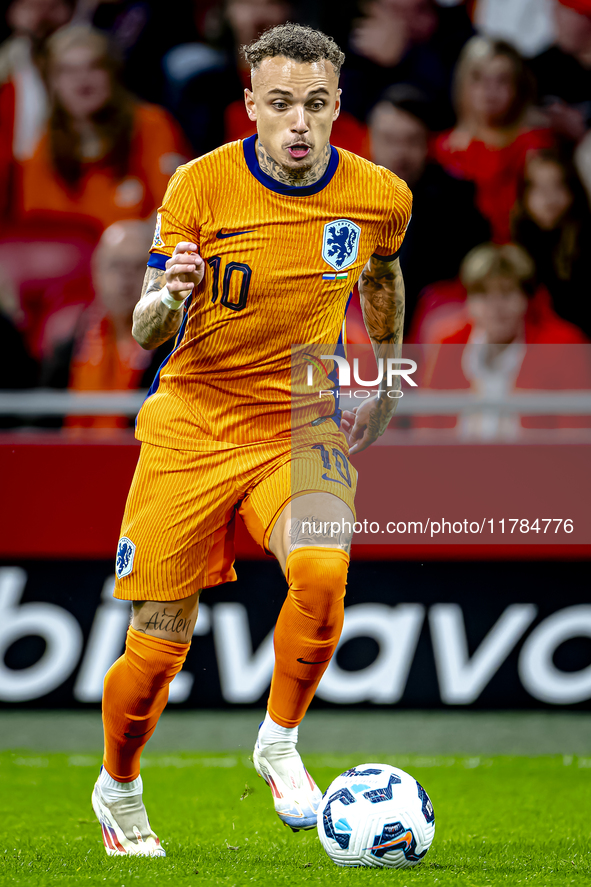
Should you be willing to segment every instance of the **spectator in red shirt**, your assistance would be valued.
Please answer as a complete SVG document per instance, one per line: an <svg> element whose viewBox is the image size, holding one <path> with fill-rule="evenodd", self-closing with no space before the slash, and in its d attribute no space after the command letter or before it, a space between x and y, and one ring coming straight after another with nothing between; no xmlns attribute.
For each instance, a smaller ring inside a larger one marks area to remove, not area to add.
<svg viewBox="0 0 591 887"><path fill-rule="evenodd" d="M461 279L467 291L467 306L469 322L442 341L441 345L462 347L445 347L427 352L427 366L421 381L423 387L454 390L469 388L484 399L478 410L471 407L458 417L425 417L415 421L416 427L457 428L460 437L485 440L512 439L518 436L521 428L589 427L589 417L547 416L523 416L503 408L503 400L519 389L588 389L591 385L590 349L583 333L575 326L561 319L548 309L544 312L536 311L531 297L535 294L535 268L532 260L522 248L514 244L497 245L492 243L478 246L466 256L461 269ZM545 345L543 349L529 347L533 345Z"/></svg>
<svg viewBox="0 0 591 887"><path fill-rule="evenodd" d="M462 263L460 277L467 293L467 309L469 321L442 340L443 344L479 343L493 346L501 350L511 343L520 342L530 344L585 344L588 340L578 327L558 317L542 298L534 298L537 294L535 267L531 257L517 244L498 245L491 243L480 245L469 252Z"/></svg>
<svg viewBox="0 0 591 887"><path fill-rule="evenodd" d="M591 301L588 296L590 269L588 250L591 243L591 214L584 189L570 160L552 149L535 153L527 159L525 173L519 184L518 198L513 217L513 232L515 241L523 246L534 259L539 281L545 285L553 299L553 306L558 315L582 328L587 336L591 338Z"/></svg>
<svg viewBox="0 0 591 887"><path fill-rule="evenodd" d="M428 145L433 116L433 108L426 95L411 84L396 84L388 89L371 112L369 119L371 158L374 162L390 170L407 182L413 193L413 213L400 252L400 260L405 282L405 329L409 329L417 300L424 287L435 282L456 277L462 260L469 250L490 237L489 225L474 206L475 188L471 182L458 180L428 158Z"/></svg>
<svg viewBox="0 0 591 887"><path fill-rule="evenodd" d="M27 216L42 212L83 215L103 228L118 220L128 218L149 218L160 204L170 176L190 155L180 129L167 112L158 106L139 103L120 84L107 39L100 33L81 26L71 26L53 34L48 43L48 75L53 104L46 136L42 139L34 156L22 163L21 211Z"/></svg>
<svg viewBox="0 0 591 887"><path fill-rule="evenodd" d="M491 223L493 241L503 243L510 241L510 213L517 195L517 183L522 174L528 152L534 149L552 146L553 140L550 131L528 128L525 117L533 95L533 81L521 57L509 44L475 36L465 46L458 63L455 76L455 99L458 122L455 128L440 135L434 142L433 153L436 160L450 173L474 182L477 190L477 207Z"/></svg>

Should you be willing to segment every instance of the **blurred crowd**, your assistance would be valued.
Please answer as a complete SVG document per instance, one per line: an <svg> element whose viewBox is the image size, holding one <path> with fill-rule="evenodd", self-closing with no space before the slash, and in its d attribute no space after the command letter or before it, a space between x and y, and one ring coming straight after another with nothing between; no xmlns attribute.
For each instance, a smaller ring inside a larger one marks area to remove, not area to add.
<svg viewBox="0 0 591 887"><path fill-rule="evenodd" d="M289 20L308 24L332 35L347 54L341 77L343 110L334 127L332 143L381 164L408 182L414 195L413 216L400 255L407 297L405 340L416 344L490 345L483 368L463 361L462 377L467 386L496 368L501 374L526 344L583 345L591 340L588 260L591 254L591 0L341 0L337 17L334 4L325 0L178 0L173 7L154 0L11 0L0 29L0 388L55 387L83 391L147 388L166 352L145 352L132 340L130 317L140 291L155 217L169 178L180 163L254 131L244 109L243 92L250 74L238 50L268 28ZM347 336L351 343L368 342L356 293L347 317ZM68 426L121 427L126 419L102 416L65 419Z"/></svg>

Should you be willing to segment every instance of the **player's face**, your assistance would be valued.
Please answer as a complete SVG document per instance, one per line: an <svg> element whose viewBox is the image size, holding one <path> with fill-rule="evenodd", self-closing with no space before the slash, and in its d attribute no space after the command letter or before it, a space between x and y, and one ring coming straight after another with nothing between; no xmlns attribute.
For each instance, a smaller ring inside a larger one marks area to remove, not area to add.
<svg viewBox="0 0 591 887"><path fill-rule="evenodd" d="M326 60L310 63L301 63L280 56L264 59L252 75L252 90L245 90L245 99L248 114L251 120L256 121L259 140L273 159L286 170L292 171L309 169L320 159L329 140L333 122L340 112L340 93L337 75L331 63Z"/></svg>

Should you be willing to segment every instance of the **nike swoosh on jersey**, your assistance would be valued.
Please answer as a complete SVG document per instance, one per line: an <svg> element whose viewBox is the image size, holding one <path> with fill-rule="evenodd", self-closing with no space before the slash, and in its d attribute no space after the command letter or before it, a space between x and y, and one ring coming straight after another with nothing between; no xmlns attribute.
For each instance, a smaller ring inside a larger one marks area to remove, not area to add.
<svg viewBox="0 0 591 887"><path fill-rule="evenodd" d="M297 661L303 664L322 664L331 660L329 659L318 661L309 661L305 660L302 658L298 658Z"/></svg>
<svg viewBox="0 0 591 887"><path fill-rule="evenodd" d="M348 485L344 482L335 478L333 478L329 477L325 472L322 476L322 480L323 479L341 484L346 486Z"/></svg>
<svg viewBox="0 0 591 887"><path fill-rule="evenodd" d="M237 236L249 233L253 233L253 230L224 233L221 228L216 234L216 238L222 239L230 237Z"/></svg>
<svg viewBox="0 0 591 887"><path fill-rule="evenodd" d="M126 732L124 733L124 737L128 739L132 739L139 738L146 735L152 731L148 730L141 734L131 734Z"/></svg>

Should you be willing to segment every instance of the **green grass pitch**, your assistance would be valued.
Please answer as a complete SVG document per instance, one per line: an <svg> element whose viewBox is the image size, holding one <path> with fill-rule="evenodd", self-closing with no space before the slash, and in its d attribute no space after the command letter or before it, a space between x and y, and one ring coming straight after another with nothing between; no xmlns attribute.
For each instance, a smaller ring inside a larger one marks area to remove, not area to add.
<svg viewBox="0 0 591 887"><path fill-rule="evenodd" d="M167 850L167 859L107 858L90 804L90 795L100 762L98 756L50 754L36 756L19 751L0 753L0 884L86 884L130 887L154 884L203 885L296 885L312 883L423 885L587 885L591 884L591 759L572 757L379 757L380 761L406 769L424 785L433 800L436 816L436 837L426 860L413 870L339 869L323 853L315 832L294 834L282 825L272 810L271 794L244 753L145 755L143 770L145 799L151 822ZM372 759L368 757L307 755L305 762L323 789L343 770Z"/></svg>

